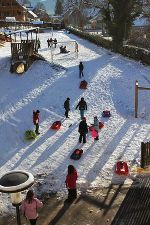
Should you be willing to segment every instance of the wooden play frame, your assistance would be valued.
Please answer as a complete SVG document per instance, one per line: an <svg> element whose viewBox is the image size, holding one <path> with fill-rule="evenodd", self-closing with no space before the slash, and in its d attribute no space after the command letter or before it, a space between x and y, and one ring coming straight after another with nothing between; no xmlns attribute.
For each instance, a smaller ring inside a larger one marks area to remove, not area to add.
<svg viewBox="0 0 150 225"><path fill-rule="evenodd" d="M135 86L135 118L139 117L138 116L138 90L150 90L150 88L142 87L138 86L138 82L136 79Z"/></svg>

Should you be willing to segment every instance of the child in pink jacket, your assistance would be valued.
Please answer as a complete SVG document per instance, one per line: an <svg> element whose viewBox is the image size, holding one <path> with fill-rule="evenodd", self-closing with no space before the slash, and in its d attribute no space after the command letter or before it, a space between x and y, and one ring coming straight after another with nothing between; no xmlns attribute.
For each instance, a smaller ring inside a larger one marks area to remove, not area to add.
<svg viewBox="0 0 150 225"><path fill-rule="evenodd" d="M22 202L21 209L22 213L26 216L27 219L29 219L31 225L36 225L36 223L38 216L37 209L43 207L43 203L41 201L34 197L34 194L32 190L30 190L27 192L26 199Z"/></svg>

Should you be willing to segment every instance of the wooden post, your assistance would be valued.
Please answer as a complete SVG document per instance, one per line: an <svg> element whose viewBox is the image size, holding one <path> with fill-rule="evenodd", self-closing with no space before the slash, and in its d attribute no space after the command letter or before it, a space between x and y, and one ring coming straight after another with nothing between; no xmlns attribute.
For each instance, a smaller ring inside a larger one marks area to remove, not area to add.
<svg viewBox="0 0 150 225"><path fill-rule="evenodd" d="M50 48L51 50L51 62L53 62L53 58L52 47Z"/></svg>
<svg viewBox="0 0 150 225"><path fill-rule="evenodd" d="M16 33L14 34L15 38L15 43L16 41Z"/></svg>
<svg viewBox="0 0 150 225"><path fill-rule="evenodd" d="M145 143L143 142L141 142L141 168L144 168L144 162L145 148Z"/></svg>
<svg viewBox="0 0 150 225"><path fill-rule="evenodd" d="M138 108L138 82L136 79L135 86L135 118L137 118Z"/></svg>

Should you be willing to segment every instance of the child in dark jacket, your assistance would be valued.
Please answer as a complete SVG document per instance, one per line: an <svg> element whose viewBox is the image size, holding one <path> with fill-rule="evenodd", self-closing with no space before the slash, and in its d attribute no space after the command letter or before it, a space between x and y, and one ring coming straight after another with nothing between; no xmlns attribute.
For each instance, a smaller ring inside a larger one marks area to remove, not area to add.
<svg viewBox="0 0 150 225"><path fill-rule="evenodd" d="M84 76L83 71L84 67L82 62L80 62L79 67L79 78L83 77Z"/></svg>
<svg viewBox="0 0 150 225"><path fill-rule="evenodd" d="M76 109L79 107L81 119L84 117L84 111L87 110L87 104L83 97L82 97L78 104L77 103Z"/></svg>
<svg viewBox="0 0 150 225"><path fill-rule="evenodd" d="M88 132L88 127L86 122L86 118L84 117L83 116L81 123L80 121L78 131L80 134L79 139L79 143L81 143L82 142L82 138L83 139L83 143L86 143L86 135Z"/></svg>
<svg viewBox="0 0 150 225"><path fill-rule="evenodd" d="M73 165L69 165L68 168L68 173L66 177L66 181L65 181L67 189L68 189L68 200L70 201L74 200L77 196L76 184L77 176L78 178L77 173L77 172L74 166Z"/></svg>
<svg viewBox="0 0 150 225"><path fill-rule="evenodd" d="M70 110L70 98L68 97L65 101L64 103L65 113L66 118L69 118L68 113Z"/></svg>
<svg viewBox="0 0 150 225"><path fill-rule="evenodd" d="M39 131L39 120L40 112L38 109L37 111L33 111L33 124L35 125L36 129L35 128L35 132L38 136L40 134Z"/></svg>

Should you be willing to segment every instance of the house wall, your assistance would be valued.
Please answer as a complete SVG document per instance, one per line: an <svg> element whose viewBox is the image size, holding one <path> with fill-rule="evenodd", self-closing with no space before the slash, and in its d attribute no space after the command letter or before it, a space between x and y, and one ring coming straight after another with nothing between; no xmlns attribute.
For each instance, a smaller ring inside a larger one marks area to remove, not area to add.
<svg viewBox="0 0 150 225"><path fill-rule="evenodd" d="M0 0L0 20L5 20L6 17L15 17L16 19L16 21L25 21L26 19L26 10L15 0Z"/></svg>

